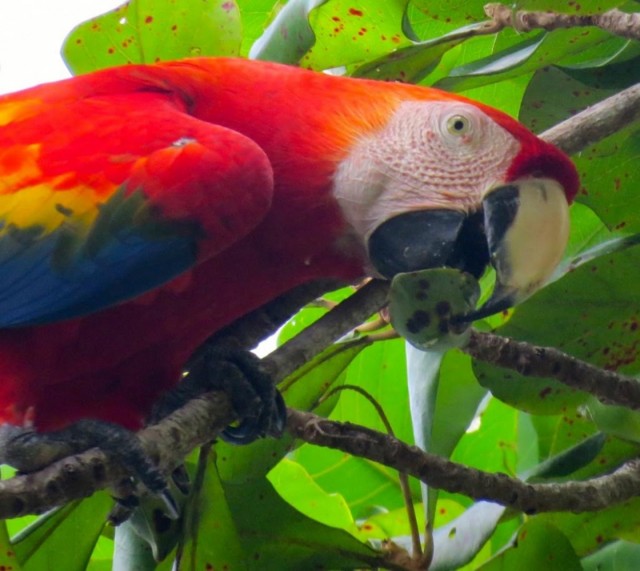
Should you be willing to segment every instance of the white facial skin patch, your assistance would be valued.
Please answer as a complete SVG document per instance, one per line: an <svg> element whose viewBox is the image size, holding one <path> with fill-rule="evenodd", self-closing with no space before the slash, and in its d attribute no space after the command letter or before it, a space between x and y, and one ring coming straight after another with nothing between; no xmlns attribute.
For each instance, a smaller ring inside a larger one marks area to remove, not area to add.
<svg viewBox="0 0 640 571"><path fill-rule="evenodd" d="M420 209L448 208L468 212L478 208L485 193L497 184L504 182L507 170L520 150L520 143L509 133L478 108L463 102L431 102L412 101L401 103L386 125L382 129L359 140L337 170L334 181L334 194L346 218L364 244L375 229L383 222L399 214Z"/></svg>

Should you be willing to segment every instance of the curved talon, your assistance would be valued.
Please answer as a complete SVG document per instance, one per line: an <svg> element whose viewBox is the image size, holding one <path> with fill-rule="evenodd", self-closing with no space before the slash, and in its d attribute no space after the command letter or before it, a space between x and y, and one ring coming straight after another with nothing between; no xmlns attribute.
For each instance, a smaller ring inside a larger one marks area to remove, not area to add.
<svg viewBox="0 0 640 571"><path fill-rule="evenodd" d="M156 405L150 419L150 423L158 422L193 398L212 390L224 390L229 396L232 407L240 418L239 425L227 427L221 434L221 439L229 443L239 445L247 444L266 436L281 437L286 425L287 414L284 400L275 387L269 375L261 370L260 360L252 353L246 350L234 347L215 346L208 347L206 352L192 362L184 379L172 390L166 393Z"/></svg>
<svg viewBox="0 0 640 571"><path fill-rule="evenodd" d="M221 434L221 439L229 444L238 445L244 445L249 444L260 438L267 436L281 437L286 426L287 416L287 409L283 398L280 392L275 389L273 397L273 401L269 405L263 401L263 408L260 415L256 417L246 417L236 426L230 426L223 430Z"/></svg>
<svg viewBox="0 0 640 571"><path fill-rule="evenodd" d="M97 447L120 463L135 479L151 493L160 497L166 506L169 517L177 518L179 514L178 507L167 486L167 481L161 472L147 456L136 435L120 425L93 419L82 419L58 431L39 433L30 428L24 428L7 425L0 425L0 460L24 472L31 472L41 469L59 459ZM110 520L114 523L121 523L129 517L137 505L134 484L127 479L119 494L118 503Z"/></svg>
<svg viewBox="0 0 640 571"><path fill-rule="evenodd" d="M168 488L157 494L162 500L165 506L166 510L166 515L169 519L173 520L177 520L180 515L180 511L177 503Z"/></svg>

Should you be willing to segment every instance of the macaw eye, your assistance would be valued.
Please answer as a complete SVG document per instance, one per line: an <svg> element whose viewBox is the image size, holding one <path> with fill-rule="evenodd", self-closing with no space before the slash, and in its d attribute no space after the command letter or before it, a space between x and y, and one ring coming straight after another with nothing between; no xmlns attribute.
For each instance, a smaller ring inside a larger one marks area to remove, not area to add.
<svg viewBox="0 0 640 571"><path fill-rule="evenodd" d="M470 121L466 116L456 114L448 118L446 126L449 133L453 135L464 135L468 133L471 129L471 125Z"/></svg>

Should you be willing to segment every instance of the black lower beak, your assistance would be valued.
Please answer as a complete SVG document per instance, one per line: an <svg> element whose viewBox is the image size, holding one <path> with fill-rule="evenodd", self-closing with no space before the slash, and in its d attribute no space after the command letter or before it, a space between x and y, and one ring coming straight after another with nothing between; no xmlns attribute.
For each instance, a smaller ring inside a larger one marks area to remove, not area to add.
<svg viewBox="0 0 640 571"><path fill-rule="evenodd" d="M435 209L408 212L387 220L374 231L369 240L369 257L376 270L383 276L389 279L400 273L443 267L456 268L471 274L477 278L481 276L489 261L489 255L486 238L484 233L482 212L469 215L451 210Z"/></svg>

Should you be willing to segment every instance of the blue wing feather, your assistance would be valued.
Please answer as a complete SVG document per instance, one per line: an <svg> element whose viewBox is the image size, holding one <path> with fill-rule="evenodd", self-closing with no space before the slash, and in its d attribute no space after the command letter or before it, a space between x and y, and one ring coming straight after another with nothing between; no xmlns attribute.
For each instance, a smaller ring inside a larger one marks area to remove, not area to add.
<svg viewBox="0 0 640 571"><path fill-rule="evenodd" d="M196 232L185 231L185 227L160 223L157 218L140 216L140 197L124 197L124 192L117 192L101 209L87 236L70 236L73 247L69 246L70 232L80 234L81 230L70 230L68 225L61 225L52 232L32 240L20 240L10 233L3 233L0 244L0 327L10 327L32 325L71 318L90 313L132 298L160 285L190 268L196 262L197 248ZM137 201L127 209L126 202Z"/></svg>

